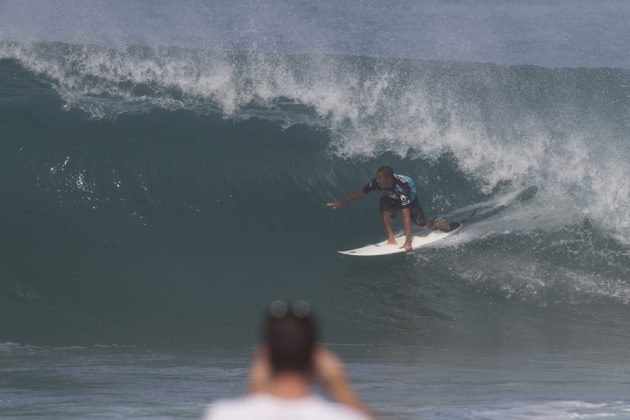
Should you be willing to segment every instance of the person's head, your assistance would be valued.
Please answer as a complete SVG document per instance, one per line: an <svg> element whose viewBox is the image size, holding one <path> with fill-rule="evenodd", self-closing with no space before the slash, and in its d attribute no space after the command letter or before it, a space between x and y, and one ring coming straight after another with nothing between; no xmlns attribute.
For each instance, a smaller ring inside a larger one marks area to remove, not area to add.
<svg viewBox="0 0 630 420"><path fill-rule="evenodd" d="M393 187L394 183L394 171L392 167L388 165L384 165L377 169L376 175L376 179L378 184L380 188L384 189L388 189Z"/></svg>
<svg viewBox="0 0 630 420"><path fill-rule="evenodd" d="M318 338L317 327L310 312L309 305L303 301L298 301L292 304L276 301L271 304L269 315L266 320L263 333L263 343L268 355L273 375L285 373L295 373L310 377L313 370L313 354Z"/></svg>

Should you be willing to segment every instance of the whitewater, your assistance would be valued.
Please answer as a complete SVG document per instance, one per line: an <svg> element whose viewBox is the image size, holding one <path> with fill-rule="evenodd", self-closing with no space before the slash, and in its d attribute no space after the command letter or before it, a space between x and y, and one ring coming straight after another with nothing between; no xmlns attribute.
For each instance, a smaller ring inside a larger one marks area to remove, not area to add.
<svg viewBox="0 0 630 420"><path fill-rule="evenodd" d="M325 342L343 357L360 394L381 418L627 418L630 414L630 333L630 60L623 41L630 9L622 2L532 2L396 2L386 8L375 2L337 3L263 2L138 2L113 8L104 2L0 2L0 411L1 417L199 417L209 401L245 392L247 368L265 307L276 298L309 300L322 324ZM461 232L420 252L365 260L341 256L336 252L385 239L374 193L335 212L324 205L366 184L383 163L413 178L428 216L467 221Z"/></svg>

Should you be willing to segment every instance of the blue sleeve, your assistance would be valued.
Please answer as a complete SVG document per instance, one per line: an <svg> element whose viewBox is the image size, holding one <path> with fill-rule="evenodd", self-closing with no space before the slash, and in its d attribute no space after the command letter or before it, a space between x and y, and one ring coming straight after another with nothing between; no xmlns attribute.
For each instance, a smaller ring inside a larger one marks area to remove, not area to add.
<svg viewBox="0 0 630 420"><path fill-rule="evenodd" d="M376 178L373 178L370 182L363 187L363 192L367 194L377 189L378 189L378 185L376 181Z"/></svg>

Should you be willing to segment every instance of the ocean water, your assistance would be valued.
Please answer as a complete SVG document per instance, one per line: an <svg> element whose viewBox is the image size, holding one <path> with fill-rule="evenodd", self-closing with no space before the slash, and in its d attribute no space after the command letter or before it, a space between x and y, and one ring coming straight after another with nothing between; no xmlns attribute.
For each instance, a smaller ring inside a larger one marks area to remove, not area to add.
<svg viewBox="0 0 630 420"><path fill-rule="evenodd" d="M630 418L630 138L630 62L627 48L629 7L623 2L396 2L386 8L378 2L187 2L127 3L1 1L0 16L0 416L9 418L200 417L209 401L245 392L247 369L265 308L275 298L309 300L322 326L324 341L343 358L360 394L381 418ZM385 162L415 179L427 215L466 221L461 233L413 254L367 259L345 257L335 252L384 239L375 193L334 212L324 204L362 187Z"/></svg>

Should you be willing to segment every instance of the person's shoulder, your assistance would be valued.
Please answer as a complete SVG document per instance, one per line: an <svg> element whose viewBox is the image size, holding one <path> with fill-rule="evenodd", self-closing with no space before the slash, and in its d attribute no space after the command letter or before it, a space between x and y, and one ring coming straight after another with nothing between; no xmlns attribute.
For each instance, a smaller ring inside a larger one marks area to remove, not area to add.
<svg viewBox="0 0 630 420"><path fill-rule="evenodd" d="M411 180L411 178L409 176L400 174L394 174L395 183L396 182L397 182L405 184L409 183Z"/></svg>
<svg viewBox="0 0 630 420"><path fill-rule="evenodd" d="M409 177L405 175L403 175L395 174L395 184L397 188L395 189L410 191L414 189L414 185L413 180Z"/></svg>

